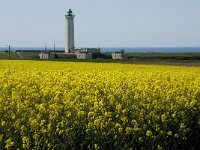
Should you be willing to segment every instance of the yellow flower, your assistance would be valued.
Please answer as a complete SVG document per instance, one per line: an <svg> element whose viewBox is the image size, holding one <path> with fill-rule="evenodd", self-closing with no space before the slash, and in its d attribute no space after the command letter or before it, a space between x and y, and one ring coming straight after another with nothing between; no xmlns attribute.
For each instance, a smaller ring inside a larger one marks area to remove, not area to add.
<svg viewBox="0 0 200 150"><path fill-rule="evenodd" d="M4 122L3 120L1 123L2 126L5 126L6 124L5 120Z"/></svg>
<svg viewBox="0 0 200 150"><path fill-rule="evenodd" d="M126 127L126 134L130 134L132 130L130 127Z"/></svg>
<svg viewBox="0 0 200 150"><path fill-rule="evenodd" d="M172 136L172 131L168 131L167 134L168 136Z"/></svg>
<svg viewBox="0 0 200 150"><path fill-rule="evenodd" d="M161 118L162 122L165 122L167 118L165 114L164 114L160 116L162 117Z"/></svg>
<svg viewBox="0 0 200 150"><path fill-rule="evenodd" d="M152 134L152 133L149 129L146 133L146 136L150 137Z"/></svg>
<svg viewBox="0 0 200 150"><path fill-rule="evenodd" d="M98 144L110 143L123 148L123 146L116 142L127 138L128 145L142 146L148 147L144 144L155 143L152 147L159 149L166 146L169 136L172 141L179 141L186 138L190 130L191 116L198 116L200 105L199 99L200 91L200 71L199 67L191 67L151 65L142 65L126 64L70 62L17 60L0 60L0 126L1 130L0 137L0 143L6 144L4 149L22 148L27 149L35 149L43 147L50 149L55 149L62 148L66 145L75 145L74 140L76 135L88 140L81 142L77 147L83 148L88 144L89 148L98 149L103 148ZM19 141L20 138L23 141L21 146L13 141ZM134 140L129 139L129 134L134 134ZM171 123L178 131L171 129ZM138 141L138 143L130 143L134 141ZM162 141L159 140L162 136ZM200 120L196 123L199 124Z"/></svg>
<svg viewBox="0 0 200 150"><path fill-rule="evenodd" d="M116 123L115 126L115 128L118 128L122 126L118 123Z"/></svg>
<svg viewBox="0 0 200 150"><path fill-rule="evenodd" d="M99 148L98 144L95 144L94 147L95 150L98 150Z"/></svg>
<svg viewBox="0 0 200 150"><path fill-rule="evenodd" d="M181 129L184 129L185 128L185 124L183 123L181 123L180 126Z"/></svg>
<svg viewBox="0 0 200 150"><path fill-rule="evenodd" d="M10 137L9 140L8 138L5 142L6 144L5 148L8 149L14 145L14 143Z"/></svg>
<svg viewBox="0 0 200 150"><path fill-rule="evenodd" d="M123 132L123 128L118 128L118 132L121 133Z"/></svg>

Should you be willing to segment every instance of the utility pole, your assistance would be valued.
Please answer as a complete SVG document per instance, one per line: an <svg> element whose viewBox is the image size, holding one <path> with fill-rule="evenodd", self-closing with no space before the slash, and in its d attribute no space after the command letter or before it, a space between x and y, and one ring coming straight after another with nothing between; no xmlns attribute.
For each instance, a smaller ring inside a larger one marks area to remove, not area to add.
<svg viewBox="0 0 200 150"><path fill-rule="evenodd" d="M55 39L54 41L54 53L55 51Z"/></svg>
<svg viewBox="0 0 200 150"><path fill-rule="evenodd" d="M7 47L9 48L8 51L8 57L10 61L10 45Z"/></svg>
<svg viewBox="0 0 200 150"><path fill-rule="evenodd" d="M45 52L47 49L47 45L45 40Z"/></svg>

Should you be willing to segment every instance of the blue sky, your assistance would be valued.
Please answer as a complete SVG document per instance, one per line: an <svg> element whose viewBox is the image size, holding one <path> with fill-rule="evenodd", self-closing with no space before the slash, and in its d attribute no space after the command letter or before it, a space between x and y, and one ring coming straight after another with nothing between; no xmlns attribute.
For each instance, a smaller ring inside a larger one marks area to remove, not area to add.
<svg viewBox="0 0 200 150"><path fill-rule="evenodd" d="M64 40L65 42L64 31L64 16L69 8L71 8L75 14L75 46L78 47L172 47L176 46L179 47L192 46L196 47L200 46L200 0L0 0L0 46L10 44L13 46L44 46L45 41L47 42L47 46L52 46L55 38L57 46L64 47Z"/></svg>

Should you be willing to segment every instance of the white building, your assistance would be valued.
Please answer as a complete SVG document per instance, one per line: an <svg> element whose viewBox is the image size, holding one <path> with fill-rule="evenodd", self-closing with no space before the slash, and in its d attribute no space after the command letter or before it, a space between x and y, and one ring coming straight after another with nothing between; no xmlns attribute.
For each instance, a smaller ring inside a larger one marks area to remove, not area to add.
<svg viewBox="0 0 200 150"><path fill-rule="evenodd" d="M39 54L40 59L54 59L55 58L55 54L49 51L44 51Z"/></svg>
<svg viewBox="0 0 200 150"><path fill-rule="evenodd" d="M73 13L71 9L69 9L69 10L65 16L65 53L87 53L89 56L89 53L98 54L100 54L100 48L75 48L74 39L74 19L75 15Z"/></svg>
<svg viewBox="0 0 200 150"><path fill-rule="evenodd" d="M76 53L77 59L92 59L92 53Z"/></svg>
<svg viewBox="0 0 200 150"><path fill-rule="evenodd" d="M67 53L71 53L71 50L74 49L75 45L74 47L74 19L75 15L73 14L71 9L69 9L69 11L68 11L66 16L65 14L65 52Z"/></svg>
<svg viewBox="0 0 200 150"><path fill-rule="evenodd" d="M75 52L73 53L100 53L100 48L76 48L72 50Z"/></svg>
<svg viewBox="0 0 200 150"><path fill-rule="evenodd" d="M123 50L116 52L112 53L112 59L127 59L128 57L127 53L124 52L124 50Z"/></svg>

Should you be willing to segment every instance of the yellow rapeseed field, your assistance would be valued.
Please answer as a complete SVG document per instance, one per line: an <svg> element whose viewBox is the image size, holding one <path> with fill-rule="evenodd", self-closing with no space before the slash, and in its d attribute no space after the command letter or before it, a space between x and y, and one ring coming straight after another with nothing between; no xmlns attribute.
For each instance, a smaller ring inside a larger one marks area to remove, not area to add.
<svg viewBox="0 0 200 150"><path fill-rule="evenodd" d="M0 149L175 149L196 144L200 136L200 67L187 67L144 65L137 65L102 63L90 63L43 61L10 61L2 60L0 63Z"/></svg>

